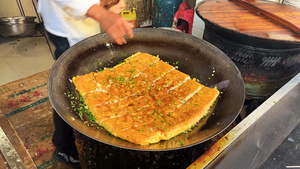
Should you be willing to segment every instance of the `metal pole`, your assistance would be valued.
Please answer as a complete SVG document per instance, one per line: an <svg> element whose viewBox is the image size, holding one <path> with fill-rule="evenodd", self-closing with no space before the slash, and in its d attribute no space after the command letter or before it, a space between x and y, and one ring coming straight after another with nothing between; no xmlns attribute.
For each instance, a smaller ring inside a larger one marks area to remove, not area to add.
<svg viewBox="0 0 300 169"><path fill-rule="evenodd" d="M40 28L42 29L38 31L42 32L40 33L44 35L48 46L51 54L53 58L54 60L55 58L54 54L50 45L50 41L47 34L45 29L43 25L43 21L41 16L39 14L36 7L36 3L34 1L36 0L32 0L32 3L36 13L37 17L42 28Z"/></svg>
<svg viewBox="0 0 300 169"><path fill-rule="evenodd" d="M23 16L25 16L25 14L24 10L22 6L21 0L16 0L18 6L21 14Z"/></svg>

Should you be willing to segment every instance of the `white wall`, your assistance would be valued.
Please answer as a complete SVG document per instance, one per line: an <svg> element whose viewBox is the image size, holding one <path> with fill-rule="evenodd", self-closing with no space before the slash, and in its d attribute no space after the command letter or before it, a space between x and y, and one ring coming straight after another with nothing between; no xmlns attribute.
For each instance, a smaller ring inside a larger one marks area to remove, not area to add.
<svg viewBox="0 0 300 169"><path fill-rule="evenodd" d="M300 8L300 0L285 0L284 3L285 4L297 7L298 8Z"/></svg>
<svg viewBox="0 0 300 169"><path fill-rule="evenodd" d="M17 16L22 16L18 6L17 1L20 1L18 0L0 0L0 17ZM36 16L36 11L35 13L34 7L32 1L33 0L20 0L24 10L25 16ZM35 5L36 4L36 0L34 0Z"/></svg>
<svg viewBox="0 0 300 169"><path fill-rule="evenodd" d="M19 9L15 0L0 0L1 1L0 10L0 17L13 16L21 16L21 12L20 14Z"/></svg>

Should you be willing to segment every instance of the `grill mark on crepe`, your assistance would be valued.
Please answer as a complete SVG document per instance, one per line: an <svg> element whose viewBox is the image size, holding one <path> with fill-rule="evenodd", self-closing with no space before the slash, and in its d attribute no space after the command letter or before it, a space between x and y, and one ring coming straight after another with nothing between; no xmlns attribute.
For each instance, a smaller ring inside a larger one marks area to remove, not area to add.
<svg viewBox="0 0 300 169"><path fill-rule="evenodd" d="M142 71L142 73L146 75L148 78L149 79L153 82L154 82L169 72L175 69L174 67L160 60L161 61L156 62L152 64Z"/></svg>
<svg viewBox="0 0 300 169"><path fill-rule="evenodd" d="M146 53L140 53L137 55L133 55L133 57L129 57L128 59L125 59L125 62L130 64L136 68L139 72L142 72L151 65L159 61L159 58Z"/></svg>

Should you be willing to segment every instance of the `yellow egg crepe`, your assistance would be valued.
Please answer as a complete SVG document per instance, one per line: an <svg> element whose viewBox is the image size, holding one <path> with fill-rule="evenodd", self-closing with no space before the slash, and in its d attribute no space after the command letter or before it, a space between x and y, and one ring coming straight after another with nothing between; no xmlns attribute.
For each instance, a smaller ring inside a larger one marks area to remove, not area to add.
<svg viewBox="0 0 300 169"><path fill-rule="evenodd" d="M114 136L119 137L135 144L146 145L159 142L161 140L167 140L189 129L205 116L219 94L219 90L209 88L201 84L190 78L190 76L177 70L172 66L156 57L146 53L137 53L125 59L123 63L97 73L93 72L82 76L77 76L72 79L77 89L83 98L86 104L98 123Z"/></svg>

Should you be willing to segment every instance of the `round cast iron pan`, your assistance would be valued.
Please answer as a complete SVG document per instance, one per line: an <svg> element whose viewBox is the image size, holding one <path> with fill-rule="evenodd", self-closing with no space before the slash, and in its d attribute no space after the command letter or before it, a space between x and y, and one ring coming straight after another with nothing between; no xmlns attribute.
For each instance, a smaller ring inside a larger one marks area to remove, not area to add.
<svg viewBox="0 0 300 169"><path fill-rule="evenodd" d="M100 142L126 149L138 150L155 151L172 150L192 146L206 141L220 133L230 125L236 118L240 112L244 102L245 93L243 79L238 69L228 56L207 42L190 35L176 31L150 28L139 28L134 30L134 37L128 40L127 45L116 45L107 34L99 34L86 39L76 44L69 49L56 61L51 70L48 81L48 91L51 104L61 117L70 125L75 129L83 134ZM107 67L111 67L137 52L145 52L154 55L159 55L160 59L171 64L178 62L178 70L198 79L203 85L210 86L225 80L229 82L228 86L221 95L212 114L207 121L200 122L192 131L181 135L169 140L146 146L142 146L134 144L111 135L103 129L96 129L92 127L88 127L83 121L77 118L71 107L70 99L66 95L67 91L73 91L77 97L78 93L70 80L73 76L82 75ZM205 124L202 128L199 127Z"/></svg>

